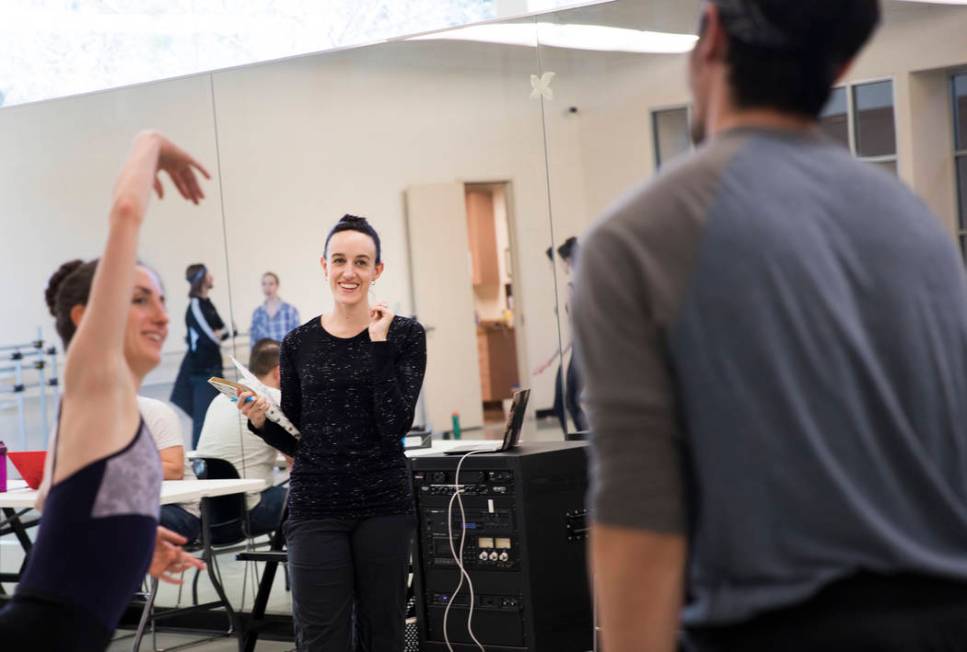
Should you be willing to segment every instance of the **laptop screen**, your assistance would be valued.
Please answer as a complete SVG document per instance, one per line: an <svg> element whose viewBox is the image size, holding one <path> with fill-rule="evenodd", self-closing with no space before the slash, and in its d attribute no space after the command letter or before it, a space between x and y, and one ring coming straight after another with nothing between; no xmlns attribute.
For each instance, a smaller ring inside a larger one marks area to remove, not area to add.
<svg viewBox="0 0 967 652"><path fill-rule="evenodd" d="M507 417L506 427L502 445L500 450L510 450L518 445L522 428L523 422L530 393L530 389L521 390L515 391L511 408Z"/></svg>

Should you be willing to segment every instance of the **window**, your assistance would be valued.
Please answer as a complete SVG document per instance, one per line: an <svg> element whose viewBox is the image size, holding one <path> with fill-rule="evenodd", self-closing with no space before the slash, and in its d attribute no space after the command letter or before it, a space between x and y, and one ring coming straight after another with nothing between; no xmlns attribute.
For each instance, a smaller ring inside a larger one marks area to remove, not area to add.
<svg viewBox="0 0 967 652"><path fill-rule="evenodd" d="M689 111L688 107L671 108L652 112L652 126L654 142L656 170L663 164L686 152L690 151L692 146L689 119Z"/></svg>
<svg viewBox="0 0 967 652"><path fill-rule="evenodd" d="M820 127L832 139L842 144L845 148L850 148L849 115L847 92L845 88L835 88L827 104L820 117Z"/></svg>
<svg viewBox="0 0 967 652"><path fill-rule="evenodd" d="M891 80L835 88L820 117L820 126L827 135L850 150L855 157L897 174L897 153L893 85Z"/></svg>
<svg viewBox="0 0 967 652"><path fill-rule="evenodd" d="M954 129L954 145L958 203L958 235L962 250L967 251L967 73L961 73L953 76L951 86L953 105Z"/></svg>

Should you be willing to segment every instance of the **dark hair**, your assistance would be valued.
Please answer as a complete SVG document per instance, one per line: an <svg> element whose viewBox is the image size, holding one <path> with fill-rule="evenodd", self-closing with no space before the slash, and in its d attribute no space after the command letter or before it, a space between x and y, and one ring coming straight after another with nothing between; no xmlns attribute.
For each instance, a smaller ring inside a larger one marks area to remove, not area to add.
<svg viewBox="0 0 967 652"><path fill-rule="evenodd" d="M381 263L381 248L380 239L378 234L365 217L361 217L349 214L346 214L335 224L329 232L326 238L324 248L324 257L328 257L328 248L329 242L333 236L337 233L350 230L359 232L369 236L374 241L376 252L375 264Z"/></svg>
<svg viewBox="0 0 967 652"><path fill-rule="evenodd" d="M728 61L735 104L740 108L766 107L814 118L818 116L829 99L832 87L845 64L854 58L872 34L880 20L879 0L803 0L796 2L785 0L712 0L718 7L723 26L729 37Z"/></svg>
<svg viewBox="0 0 967 652"><path fill-rule="evenodd" d="M570 262L576 256L578 243L576 237L573 236L568 238L558 247L557 251L562 260Z"/></svg>
<svg viewBox="0 0 967 652"><path fill-rule="evenodd" d="M207 267L201 263L190 264L186 269L185 276L190 285L189 298L198 297L202 292L208 272Z"/></svg>
<svg viewBox="0 0 967 652"><path fill-rule="evenodd" d="M49 311L55 319L55 328L63 343L65 352L78 328L71 319L71 310L78 305L87 306L98 261L97 259L87 262L77 259L63 263L50 278L45 293L45 298Z"/></svg>
<svg viewBox="0 0 967 652"><path fill-rule="evenodd" d="M45 294L45 300L50 313L55 319L55 328L63 343L65 352L77 330L70 313L76 305L84 306L88 304L93 282L99 259L84 262L78 258L62 264L49 279ZM161 286L161 280L157 273L139 259L136 266L146 268Z"/></svg>
<svg viewBox="0 0 967 652"><path fill-rule="evenodd" d="M271 276L275 281L278 286L280 282L278 275L273 272L269 271L267 271L263 273L262 278L263 279L267 276Z"/></svg>
<svg viewBox="0 0 967 652"><path fill-rule="evenodd" d="M260 378L269 373L280 364L280 343L270 338L262 338L255 343L250 353L249 366L253 374Z"/></svg>

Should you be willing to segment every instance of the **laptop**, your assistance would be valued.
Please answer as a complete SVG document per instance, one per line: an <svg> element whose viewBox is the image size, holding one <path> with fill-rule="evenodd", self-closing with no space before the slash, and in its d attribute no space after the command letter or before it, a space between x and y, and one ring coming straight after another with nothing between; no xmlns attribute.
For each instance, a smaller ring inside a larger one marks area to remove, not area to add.
<svg viewBox="0 0 967 652"><path fill-rule="evenodd" d="M496 442L484 444L473 444L456 447L443 452L448 455L458 455L472 452L485 453L495 453L510 450L516 447L519 443L523 422L531 389L514 391L512 406L507 418L504 436L502 442Z"/></svg>

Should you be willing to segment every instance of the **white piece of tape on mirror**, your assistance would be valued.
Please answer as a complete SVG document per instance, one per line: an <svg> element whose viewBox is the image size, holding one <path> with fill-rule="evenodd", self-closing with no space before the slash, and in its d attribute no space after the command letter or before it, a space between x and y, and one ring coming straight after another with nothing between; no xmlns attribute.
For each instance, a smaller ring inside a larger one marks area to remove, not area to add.
<svg viewBox="0 0 967 652"><path fill-rule="evenodd" d="M231 357L233 363L247 386L262 397L266 399L269 404L269 408L266 412L266 418L280 426L297 439L301 437L300 431L293 425L273 398L267 387L246 367L235 358Z"/></svg>
<svg viewBox="0 0 967 652"><path fill-rule="evenodd" d="M545 72L539 77L534 74L530 74L530 80L532 91L530 95L530 99L538 99L542 97L551 101L554 97L553 90L550 86L557 73L551 72Z"/></svg>

